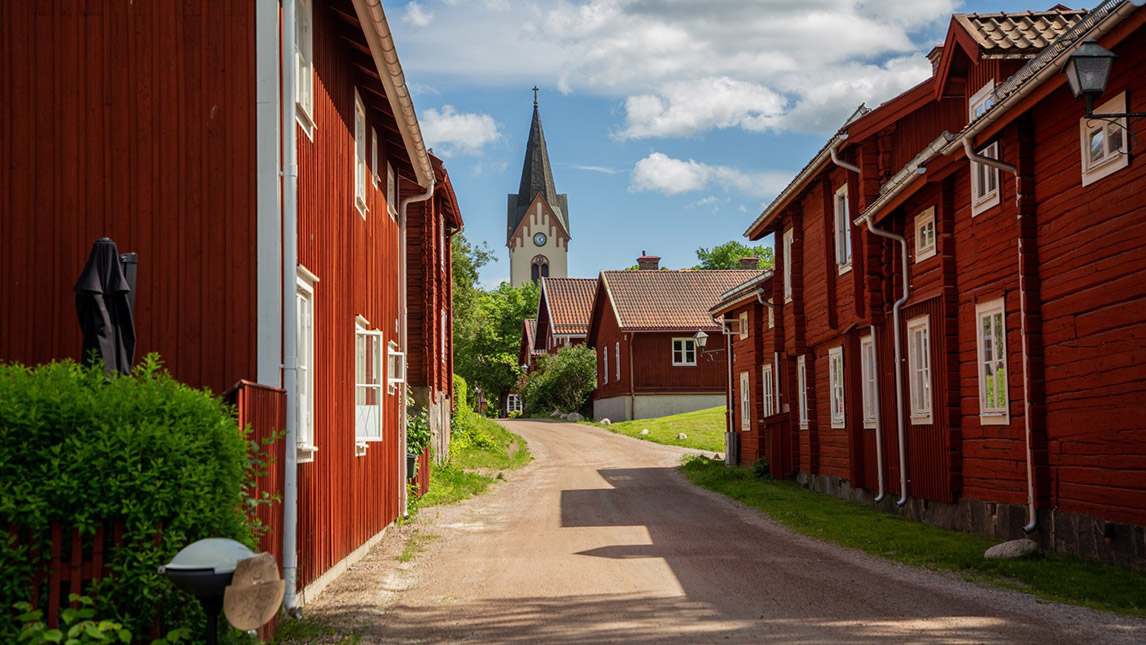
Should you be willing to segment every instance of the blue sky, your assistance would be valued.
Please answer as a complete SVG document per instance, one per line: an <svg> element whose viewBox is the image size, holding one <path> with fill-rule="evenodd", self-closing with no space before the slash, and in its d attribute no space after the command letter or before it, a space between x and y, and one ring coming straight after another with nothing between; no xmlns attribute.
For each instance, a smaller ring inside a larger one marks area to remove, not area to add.
<svg viewBox="0 0 1146 645"><path fill-rule="evenodd" d="M1038 10L1052 4L937 0L420 0L385 5L426 139L449 169L470 241L486 241L498 260L483 269L481 279L487 288L509 278L508 253L505 244L506 193L516 192L532 109L532 85L539 85L541 114L558 192L568 193L571 228L569 276L591 277L601 270L629 267L643 250L662 257L662 265L674 268L694 266L696 249L739 239L749 224L861 102L873 107L924 79L931 69L924 55L944 39L951 13Z"/></svg>

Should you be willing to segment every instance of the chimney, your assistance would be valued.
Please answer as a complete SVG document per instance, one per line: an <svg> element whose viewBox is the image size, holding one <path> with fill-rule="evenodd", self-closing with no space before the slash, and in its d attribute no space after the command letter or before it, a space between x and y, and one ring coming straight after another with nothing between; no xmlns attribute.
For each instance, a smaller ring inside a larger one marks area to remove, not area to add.
<svg viewBox="0 0 1146 645"><path fill-rule="evenodd" d="M927 58L930 60L932 67L932 74L934 76L938 69L943 53L943 46L936 46L927 54Z"/></svg>
<svg viewBox="0 0 1146 645"><path fill-rule="evenodd" d="M659 260L662 259L658 256L649 256L646 251L642 251L642 256L637 259L638 267L639 270L659 270Z"/></svg>
<svg viewBox="0 0 1146 645"><path fill-rule="evenodd" d="M745 270L757 270L758 266L759 258L755 257L745 257L740 259L740 269Z"/></svg>

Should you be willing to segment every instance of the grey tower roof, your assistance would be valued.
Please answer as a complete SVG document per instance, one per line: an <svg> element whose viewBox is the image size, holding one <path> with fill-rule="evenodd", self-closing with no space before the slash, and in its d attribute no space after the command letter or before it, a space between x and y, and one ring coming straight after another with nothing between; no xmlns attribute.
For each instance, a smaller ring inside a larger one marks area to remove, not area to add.
<svg viewBox="0 0 1146 645"><path fill-rule="evenodd" d="M570 232L567 210L567 194L556 194L554 181L537 105L535 100L529 137L527 144L518 194L508 194L507 205L507 240L514 232L537 193L542 193L547 203L561 221L566 231Z"/></svg>

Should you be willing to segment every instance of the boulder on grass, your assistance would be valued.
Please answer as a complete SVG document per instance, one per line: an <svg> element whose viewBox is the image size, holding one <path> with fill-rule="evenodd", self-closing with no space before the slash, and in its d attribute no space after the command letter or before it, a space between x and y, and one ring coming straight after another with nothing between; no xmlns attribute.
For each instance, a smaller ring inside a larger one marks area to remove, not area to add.
<svg viewBox="0 0 1146 645"><path fill-rule="evenodd" d="M688 438L687 434L683 433L679 433L676 438L679 440L685 440Z"/></svg>
<svg viewBox="0 0 1146 645"><path fill-rule="evenodd" d="M571 422L579 422L585 419L583 416L576 412L574 412L567 415L566 419Z"/></svg>
<svg viewBox="0 0 1146 645"><path fill-rule="evenodd" d="M1030 557L1038 554L1039 550L1038 544L1034 541L1029 539L1018 539L999 544L992 547L987 550L983 556L987 559L1020 559Z"/></svg>
<svg viewBox="0 0 1146 645"><path fill-rule="evenodd" d="M600 423L604 425L610 425L612 421L608 418L601 418Z"/></svg>
<svg viewBox="0 0 1146 645"><path fill-rule="evenodd" d="M553 410L551 413L551 418L558 418L562 416L561 412L557 410Z"/></svg>
<svg viewBox="0 0 1146 645"><path fill-rule="evenodd" d="M649 434L649 430L648 429L644 429L639 432L640 437L641 436L646 436Z"/></svg>

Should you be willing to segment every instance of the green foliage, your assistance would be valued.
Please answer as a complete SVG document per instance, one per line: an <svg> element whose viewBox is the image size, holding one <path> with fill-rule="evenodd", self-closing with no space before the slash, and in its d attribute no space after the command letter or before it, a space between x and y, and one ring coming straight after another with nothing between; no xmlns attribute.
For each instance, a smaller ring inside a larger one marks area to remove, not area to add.
<svg viewBox="0 0 1146 645"><path fill-rule="evenodd" d="M58 643L68 645L130 643L132 639L132 634L119 623L114 621L97 619L93 600L89 597L70 594L69 601L80 604L79 608L66 608L61 611L59 628L50 628L45 624L43 612L32 608L29 602L19 602L14 605L19 614L15 619L20 626L18 637L19 642L34 645L46 643Z"/></svg>
<svg viewBox="0 0 1146 645"><path fill-rule="evenodd" d="M770 472L770 467L765 457L759 457L753 465L752 470L753 473L756 477L761 478L768 476Z"/></svg>
<svg viewBox="0 0 1146 645"><path fill-rule="evenodd" d="M539 286L530 282L516 288L505 282L492 291L473 290L472 301L459 306L459 301L455 298L454 348L455 368L470 384L481 388L493 408L498 406L513 386L519 373L518 352L524 320L536 314Z"/></svg>
<svg viewBox="0 0 1146 645"><path fill-rule="evenodd" d="M523 394L525 408L532 414L545 414L555 409L563 412L576 411L589 416L590 395L597 386L596 352L592 349L581 345L570 345L561 348L556 355L539 357L537 369L528 375Z"/></svg>
<svg viewBox="0 0 1146 645"><path fill-rule="evenodd" d="M408 455L420 455L430 444L432 440L432 433L428 419L428 412L426 408L416 404L408 392L407 402L406 451Z"/></svg>
<svg viewBox="0 0 1146 645"><path fill-rule="evenodd" d="M715 452L724 452L724 436L726 429L726 409L723 405L712 408L669 416L614 423L602 427L612 432L667 445L673 445ZM676 439L680 433L687 434L687 439ZM650 430L648 435L640 435L641 430Z"/></svg>
<svg viewBox="0 0 1146 645"><path fill-rule="evenodd" d="M770 247L762 246L748 246L738 241L734 240L709 249L702 247L696 251L700 263L693 269L739 269L741 258L752 257L759 258L758 268L762 270L774 267L773 251Z"/></svg>
<svg viewBox="0 0 1146 645"><path fill-rule="evenodd" d="M17 601L27 601L33 575L47 566L51 522L58 521L90 537L98 523L119 519L124 525L124 545L104 554L112 574L93 587L94 605L84 605L133 634L144 634L158 611L162 625L203 628L204 618L199 606L156 571L187 543L206 537L227 537L253 545L245 511L244 484L254 464L231 409L209 393L180 384L163 371L157 357L151 354L128 376L106 376L98 366L89 370L69 361L33 367L0 363L0 494L0 607L13 607ZM0 624L0 641L15 641L14 623ZM7 533L9 526L20 527L22 538Z"/></svg>

